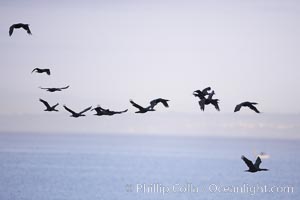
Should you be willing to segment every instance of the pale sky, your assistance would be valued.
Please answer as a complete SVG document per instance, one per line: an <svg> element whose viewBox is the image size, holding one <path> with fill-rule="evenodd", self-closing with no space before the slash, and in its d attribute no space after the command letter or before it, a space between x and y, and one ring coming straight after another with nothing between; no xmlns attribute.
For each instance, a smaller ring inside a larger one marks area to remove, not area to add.
<svg viewBox="0 0 300 200"><path fill-rule="evenodd" d="M140 1L136 0L122 1L33 1L0 1L0 49L1 59L0 88L1 92L0 111L1 131L74 132L86 132L177 133L222 132L227 133L227 128L217 128L220 124L236 128L228 133L239 135L241 123L246 132L251 136L251 127L256 127L254 132L258 135L260 131L258 124L264 122L263 127L273 127L269 132L280 130L278 136L288 132L299 133L300 115L299 96L300 53L300 2L296 0L290 1L273 0L185 1ZM110 118L89 116L84 119L71 119L66 111L62 108L63 103L76 111L92 106L100 105L111 110L129 109L128 113ZM220 114L209 106L204 113L200 110L196 99L192 95L193 90L211 86L220 100ZM159 107L157 112L141 115L134 114L135 109L129 103L130 98L143 105L158 97L170 99L170 108ZM258 102L258 108L264 113L259 116L246 109L239 113L233 113L234 105L246 100ZM8 34L9 26L17 22L29 23L33 34L29 36L23 30L16 30L11 38ZM42 97L51 104L60 103L60 113L45 113L43 105L37 100ZM37 87L60 87L70 85L70 89L57 93L48 93ZM53 75L31 74L34 67L51 68ZM212 115L218 119L211 123ZM213 127L212 131L207 126Z"/></svg>

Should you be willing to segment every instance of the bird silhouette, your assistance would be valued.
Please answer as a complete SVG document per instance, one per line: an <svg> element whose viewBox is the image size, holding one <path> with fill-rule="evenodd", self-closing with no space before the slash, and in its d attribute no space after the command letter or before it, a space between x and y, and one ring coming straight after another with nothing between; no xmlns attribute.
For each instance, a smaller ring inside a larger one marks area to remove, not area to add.
<svg viewBox="0 0 300 200"><path fill-rule="evenodd" d="M121 111L112 111L108 109L104 109L100 106L96 106L98 107L92 109L91 111L94 111L95 109L96 113L96 114L93 115L101 116L105 115L110 116L117 114L119 114L124 113L128 111L128 109Z"/></svg>
<svg viewBox="0 0 300 200"><path fill-rule="evenodd" d="M199 97L200 100L205 98L206 95L209 95L209 92L207 92L211 90L211 87L206 87L205 89L201 90L195 90L193 93L193 94L195 97Z"/></svg>
<svg viewBox="0 0 300 200"><path fill-rule="evenodd" d="M70 117L78 118L79 117L86 116L82 113L86 112L92 108L92 106L89 107L80 112L79 113L75 112L66 106L64 105L63 107L69 112L71 113Z"/></svg>
<svg viewBox="0 0 300 200"><path fill-rule="evenodd" d="M49 105L48 102L42 99L39 99L39 101L43 103L46 107L47 108L43 111L50 111L48 112L55 111L59 111L57 110L56 109L56 108L59 104L58 103L52 106Z"/></svg>
<svg viewBox="0 0 300 200"><path fill-rule="evenodd" d="M155 111L154 107L158 104L160 103L164 105L165 107L169 107L168 103L167 103L169 100L161 98L156 98L158 99L153 99L155 100L150 101L150 105L146 107L143 107L137 104L132 100L130 100L130 103L135 107L139 109L136 113L145 113L149 111Z"/></svg>
<svg viewBox="0 0 300 200"><path fill-rule="evenodd" d="M140 109L134 113L145 113L149 111L155 111L153 107L151 105L147 107L143 107L137 104L132 100L130 100L130 102L132 105L133 106L137 108L138 109Z"/></svg>
<svg viewBox="0 0 300 200"><path fill-rule="evenodd" d="M259 168L259 167L261 163L262 162L260 157L258 156L255 162L255 164L244 156L242 154L241 158L245 163L248 167L249 169L244 171L254 173L260 171L268 171L268 169L263 169Z"/></svg>
<svg viewBox="0 0 300 200"><path fill-rule="evenodd" d="M150 105L153 109L158 103L162 103L165 107L169 107L168 102L169 100L161 98L156 98L158 99L155 99L151 101L150 100Z"/></svg>
<svg viewBox="0 0 300 200"><path fill-rule="evenodd" d="M247 102L243 102L237 105L236 106L234 110L234 112L236 112L240 110L242 106L243 107L249 107L249 108L257 113L261 113L260 112L254 105L255 105L259 104L255 102L251 102L245 101Z"/></svg>
<svg viewBox="0 0 300 200"><path fill-rule="evenodd" d="M33 69L34 70L30 73L36 72L37 73L47 73L45 74L50 75L50 69L44 69L37 68Z"/></svg>
<svg viewBox="0 0 300 200"><path fill-rule="evenodd" d="M27 31L27 32L30 36L32 34L30 28L29 29L29 24L17 23L18 24L14 24L10 26L9 31L9 35L10 37L13 33L14 29L18 29L22 28Z"/></svg>
<svg viewBox="0 0 300 200"><path fill-rule="evenodd" d="M44 88L40 87L40 89L43 89L49 92L63 91L61 90L66 89L70 87L68 86L65 87L57 88Z"/></svg>
<svg viewBox="0 0 300 200"><path fill-rule="evenodd" d="M219 110L220 112L219 103L218 105L219 99L208 99L204 98L202 99L198 102L201 110L204 111L205 107L205 105L207 105L212 104L218 112Z"/></svg>

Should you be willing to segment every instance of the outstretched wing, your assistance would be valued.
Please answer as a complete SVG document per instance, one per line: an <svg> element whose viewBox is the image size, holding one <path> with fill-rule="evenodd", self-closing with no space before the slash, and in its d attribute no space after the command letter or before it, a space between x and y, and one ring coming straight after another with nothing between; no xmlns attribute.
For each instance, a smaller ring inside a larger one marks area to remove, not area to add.
<svg viewBox="0 0 300 200"><path fill-rule="evenodd" d="M201 92L203 91L197 90L193 92L193 94L195 97L199 97L201 100L204 99L205 99L205 95Z"/></svg>
<svg viewBox="0 0 300 200"><path fill-rule="evenodd" d="M36 72L34 71L38 70L38 68L34 68L31 73Z"/></svg>
<svg viewBox="0 0 300 200"><path fill-rule="evenodd" d="M55 109L59 104L60 103L58 103L54 105L53 108Z"/></svg>
<svg viewBox="0 0 300 200"><path fill-rule="evenodd" d="M128 111L128 109L124 110L119 112L120 113L124 113Z"/></svg>
<svg viewBox="0 0 300 200"><path fill-rule="evenodd" d="M52 74L50 73L50 69L46 69L45 71L47 74L48 75Z"/></svg>
<svg viewBox="0 0 300 200"><path fill-rule="evenodd" d="M14 25L13 25L11 26L10 26L9 31L9 35L10 37L13 33L14 29Z"/></svg>
<svg viewBox="0 0 300 200"><path fill-rule="evenodd" d="M29 35L31 35L32 34L28 24L26 25L25 26L24 24L23 29L25 29Z"/></svg>
<svg viewBox="0 0 300 200"><path fill-rule="evenodd" d="M128 109L121 111L109 111L109 115L110 113L111 115L124 113L128 111Z"/></svg>
<svg viewBox="0 0 300 200"><path fill-rule="evenodd" d="M133 106L139 109L140 110L141 110L145 109L141 106L137 104L132 100L130 100L130 102L132 105Z"/></svg>
<svg viewBox="0 0 300 200"><path fill-rule="evenodd" d="M44 101L46 100L40 99L38 100L43 103L48 109L51 109L51 106L47 103L49 102ZM57 105L58 105L58 104L57 103Z"/></svg>
<svg viewBox="0 0 300 200"><path fill-rule="evenodd" d="M168 103L166 102L170 100L159 98L158 99L152 100L150 103L151 107L154 108L158 103L162 103L165 107L169 107Z"/></svg>
<svg viewBox="0 0 300 200"><path fill-rule="evenodd" d="M210 89L212 88L208 87L204 89L203 88L202 93L205 95L209 94L208 93L208 91L212 90Z"/></svg>
<svg viewBox="0 0 300 200"><path fill-rule="evenodd" d="M82 113L86 112L92 108L92 106L89 107L80 112L79 114L84 114Z"/></svg>
<svg viewBox="0 0 300 200"><path fill-rule="evenodd" d="M73 111L66 106L64 105L63 107L69 112L73 115L77 115L77 113Z"/></svg>
<svg viewBox="0 0 300 200"><path fill-rule="evenodd" d="M220 111L220 109L218 103L218 99L213 99L212 103L216 109L216 110Z"/></svg>
<svg viewBox="0 0 300 200"><path fill-rule="evenodd" d="M252 161L249 160L244 156L242 154L241 158L246 164L250 170L252 169L256 169L252 162Z"/></svg>
<svg viewBox="0 0 300 200"><path fill-rule="evenodd" d="M236 112L240 110L242 106L243 105L239 104L237 106L236 104L236 108L235 106L234 112Z"/></svg>
<svg viewBox="0 0 300 200"><path fill-rule="evenodd" d="M259 169L259 166L261 163L262 162L259 156L258 156L254 165L255 168L258 169Z"/></svg>
<svg viewBox="0 0 300 200"><path fill-rule="evenodd" d="M60 88L58 89L65 89L69 88L69 84L68 86Z"/></svg>
<svg viewBox="0 0 300 200"><path fill-rule="evenodd" d="M256 113L260 113L260 112L254 105L250 104L248 107L252 110L256 112Z"/></svg>
<svg viewBox="0 0 300 200"><path fill-rule="evenodd" d="M196 90L192 93L198 93L196 94L203 93L199 90Z"/></svg>

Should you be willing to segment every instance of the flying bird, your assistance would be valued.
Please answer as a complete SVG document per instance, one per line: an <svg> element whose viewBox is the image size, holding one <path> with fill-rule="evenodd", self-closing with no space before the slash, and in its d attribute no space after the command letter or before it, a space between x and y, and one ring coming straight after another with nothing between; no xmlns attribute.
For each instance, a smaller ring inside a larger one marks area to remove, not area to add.
<svg viewBox="0 0 300 200"><path fill-rule="evenodd" d="M34 70L30 73L36 72L37 73L47 73L45 74L50 75L50 69L44 69L37 68L33 69Z"/></svg>
<svg viewBox="0 0 300 200"><path fill-rule="evenodd" d="M151 101L150 100L150 105L153 109L158 103L162 103L165 107L169 107L168 102L169 100L161 98L157 98L159 99L155 99Z"/></svg>
<svg viewBox="0 0 300 200"><path fill-rule="evenodd" d="M260 157L258 156L255 162L255 164L253 164L253 162L249 160L244 156L242 154L241 158L245 163L248 167L249 169L244 171L254 173L260 171L268 171L268 169L263 169L259 168L259 167L261 163L262 162Z"/></svg>
<svg viewBox="0 0 300 200"><path fill-rule="evenodd" d="M209 91L212 89L210 87L206 87L206 88L201 91L202 90L195 90L193 93L193 94L195 97L199 97L200 99L204 99L206 95L210 95L209 94L208 90Z"/></svg>
<svg viewBox="0 0 300 200"><path fill-rule="evenodd" d="M39 101L43 103L46 107L47 108L43 111L50 111L48 112L55 111L59 111L57 110L56 109L56 108L59 104L58 103L52 106L49 105L48 102L42 99L39 99Z"/></svg>
<svg viewBox="0 0 300 200"><path fill-rule="evenodd" d="M219 110L220 112L219 103L219 99L208 99L204 98L202 99L198 102L201 110L204 111L205 107L205 105L207 105L212 104L218 112Z"/></svg>
<svg viewBox="0 0 300 200"><path fill-rule="evenodd" d="M79 117L86 116L82 113L84 113L91 109L93 107L91 106L78 113L73 111L74 110L69 109L68 107L64 105L63 107L69 112L71 113L70 117L78 118Z"/></svg>
<svg viewBox="0 0 300 200"><path fill-rule="evenodd" d="M93 115L101 116L106 115L111 116L115 114L119 114L124 113L128 111L128 109L121 111L112 111L108 109L104 109L100 106L96 106L98 107L92 109L91 111L94 111L95 109L96 113L96 114Z"/></svg>
<svg viewBox="0 0 300 200"><path fill-rule="evenodd" d="M134 113L145 113L149 111L155 111L153 107L151 105L147 107L143 107L137 104L132 100L130 100L130 102L132 105L133 106L137 108L139 110Z"/></svg>
<svg viewBox="0 0 300 200"><path fill-rule="evenodd" d="M234 110L234 112L236 112L240 110L242 106L243 107L249 107L249 108L257 113L261 113L260 112L254 105L255 105L259 104L255 102L251 102L245 101L247 102L243 102L237 105L236 106Z"/></svg>
<svg viewBox="0 0 300 200"><path fill-rule="evenodd" d="M68 86L64 87L58 88L44 88L40 87L40 89L43 89L50 92L63 91L61 90L66 89L70 87Z"/></svg>
<svg viewBox="0 0 300 200"><path fill-rule="evenodd" d="M29 29L29 24L17 23L18 24L14 24L10 26L9 31L9 35L10 37L13 33L14 29L18 29L22 28L27 31L27 32L30 36L32 34L30 28Z"/></svg>

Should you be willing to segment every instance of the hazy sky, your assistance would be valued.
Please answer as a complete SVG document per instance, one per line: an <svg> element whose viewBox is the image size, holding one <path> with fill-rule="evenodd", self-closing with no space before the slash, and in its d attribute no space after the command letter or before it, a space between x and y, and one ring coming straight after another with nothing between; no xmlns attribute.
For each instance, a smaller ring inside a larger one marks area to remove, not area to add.
<svg viewBox="0 0 300 200"><path fill-rule="evenodd" d="M300 54L300 2L296 0L276 0L182 1L166 1L162 0L144 1L133 0L125 1L32 1L0 1L0 47L1 61L0 86L1 94L0 109L1 131L39 131L134 132L181 132L198 133L212 130L206 129L213 116L219 118L212 123L213 131L226 133L226 129L216 127L223 123L227 126L240 127L240 122L245 123L243 127L251 134L248 124L256 126L263 121L265 126L286 128L294 134L300 131L300 94L299 90ZM129 108L129 113L111 118L98 118L90 116L84 119L71 119L62 108L60 113L44 113L42 104L37 101L40 97L52 104L58 102L79 111L91 105L95 106L99 104L114 111ZM220 101L221 113L217 113L213 108L208 107L203 114L191 92L211 85ZM130 98L143 105L158 97L170 99L170 108L166 109L160 107L157 112L146 115L137 115L133 113L135 109L128 103ZM264 112L261 116L246 110L238 114L232 114L235 105L246 100L259 102L258 108ZM22 30L15 31L12 37L8 37L8 29L10 25L18 22L29 23L33 34L29 36ZM58 87L69 85L69 89L59 93L47 93L37 87ZM51 68L53 74L49 77L43 74L30 74L34 67ZM231 133L240 134L238 128Z"/></svg>

